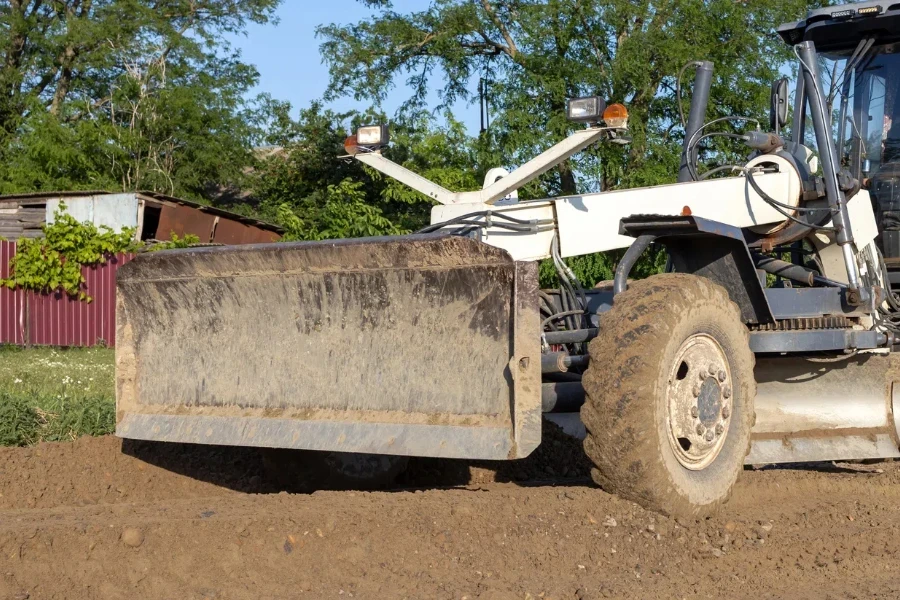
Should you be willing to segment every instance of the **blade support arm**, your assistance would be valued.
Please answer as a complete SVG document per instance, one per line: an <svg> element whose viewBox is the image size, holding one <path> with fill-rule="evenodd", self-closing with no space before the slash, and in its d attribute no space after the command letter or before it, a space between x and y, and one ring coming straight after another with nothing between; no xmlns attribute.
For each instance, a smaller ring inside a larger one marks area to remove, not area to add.
<svg viewBox="0 0 900 600"><path fill-rule="evenodd" d="M595 127L577 131L563 140L482 190L466 192L453 192L384 157L380 152L363 152L353 156L359 161L401 182L443 205L469 203L493 204L558 165L572 156L597 142L606 134L615 129Z"/></svg>

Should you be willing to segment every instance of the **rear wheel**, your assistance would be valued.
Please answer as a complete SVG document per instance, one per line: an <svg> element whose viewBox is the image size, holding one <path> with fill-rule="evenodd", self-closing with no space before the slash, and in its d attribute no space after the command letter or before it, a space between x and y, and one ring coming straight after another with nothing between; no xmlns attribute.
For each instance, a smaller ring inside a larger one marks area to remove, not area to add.
<svg viewBox="0 0 900 600"><path fill-rule="evenodd" d="M401 456L278 449L267 449L263 455L264 466L270 478L287 487L300 490L333 489L354 489L365 490L382 489L391 485L406 469L409 457Z"/></svg>
<svg viewBox="0 0 900 600"><path fill-rule="evenodd" d="M750 446L750 433L754 420L753 400L756 386L753 376L754 356L749 347L749 334L738 309L722 287L702 277L682 274L663 274L632 283L626 291L616 296L613 308L601 317L600 334L589 346L591 361L583 379L586 397L581 416L587 431L584 450L595 465L592 476L601 487L657 511L678 516L700 516L710 514L729 498Z"/></svg>

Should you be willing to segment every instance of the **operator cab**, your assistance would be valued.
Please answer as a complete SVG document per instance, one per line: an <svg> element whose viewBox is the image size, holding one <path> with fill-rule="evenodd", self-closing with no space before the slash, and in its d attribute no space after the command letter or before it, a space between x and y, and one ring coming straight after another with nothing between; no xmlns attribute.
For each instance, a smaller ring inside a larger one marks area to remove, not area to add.
<svg viewBox="0 0 900 600"><path fill-rule="evenodd" d="M826 113L831 116L834 140L843 171L869 192L879 229L878 245L884 256L893 289L900 289L900 4L886 7L877 1L827 7L811 11L806 20L781 26L778 31L784 41L792 45L804 41L813 41L819 53L819 74L826 97ZM814 137L806 119L807 108L802 84L798 87L799 101L795 106L793 141L804 143Z"/></svg>

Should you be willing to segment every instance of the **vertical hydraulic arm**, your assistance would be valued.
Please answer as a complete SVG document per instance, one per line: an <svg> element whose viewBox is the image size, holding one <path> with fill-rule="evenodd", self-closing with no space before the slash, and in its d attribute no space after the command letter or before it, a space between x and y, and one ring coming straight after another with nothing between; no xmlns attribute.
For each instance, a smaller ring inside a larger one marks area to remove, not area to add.
<svg viewBox="0 0 900 600"><path fill-rule="evenodd" d="M856 260L853 236L847 209L845 196L838 184L838 173L839 165L831 132L830 120L825 104L823 87L816 68L817 62L817 53L813 42L805 41L795 47L800 60L810 112L812 118L822 166L827 200L831 208L832 220L835 226L837 243L841 248L848 277L849 287L859 293L861 302L867 298L861 297L867 293L861 289L858 269Z"/></svg>

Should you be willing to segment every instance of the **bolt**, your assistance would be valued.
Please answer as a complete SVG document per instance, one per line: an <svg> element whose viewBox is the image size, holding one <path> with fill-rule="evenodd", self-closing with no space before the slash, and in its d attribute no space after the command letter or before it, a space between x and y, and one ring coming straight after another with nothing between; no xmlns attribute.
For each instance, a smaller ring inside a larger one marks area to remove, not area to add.
<svg viewBox="0 0 900 600"><path fill-rule="evenodd" d="M695 398L700 396L701 390L701 386L699 385L695 385L692 390L692 393Z"/></svg>
<svg viewBox="0 0 900 600"><path fill-rule="evenodd" d="M690 412L692 417L697 418L699 413L699 410L697 406L692 406Z"/></svg>
<svg viewBox="0 0 900 600"><path fill-rule="evenodd" d="M707 442L709 442L713 441L714 437L714 433L712 430L708 430L706 434L705 438Z"/></svg>
<svg viewBox="0 0 900 600"><path fill-rule="evenodd" d="M722 417L727 419L730 415L730 411L729 407L727 405L723 406L721 411Z"/></svg>
<svg viewBox="0 0 900 600"><path fill-rule="evenodd" d="M723 391L723 397L726 399L730 398L731 396L732 391L730 387L725 387Z"/></svg>
<svg viewBox="0 0 900 600"><path fill-rule="evenodd" d="M724 431L724 426L720 423L721 424L717 424L715 430L716 436L721 436Z"/></svg>
<svg viewBox="0 0 900 600"><path fill-rule="evenodd" d="M725 381L727 376L725 371L723 370L719 370L717 375L719 382L723 382Z"/></svg>
<svg viewBox="0 0 900 600"><path fill-rule="evenodd" d="M712 364L710 364L708 368L708 372L710 376L714 376L717 374L718 370L716 366Z"/></svg>
<svg viewBox="0 0 900 600"><path fill-rule="evenodd" d="M704 434L705 430L704 426L702 424L698 424L696 427L696 432L697 434L702 436Z"/></svg>

